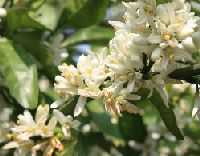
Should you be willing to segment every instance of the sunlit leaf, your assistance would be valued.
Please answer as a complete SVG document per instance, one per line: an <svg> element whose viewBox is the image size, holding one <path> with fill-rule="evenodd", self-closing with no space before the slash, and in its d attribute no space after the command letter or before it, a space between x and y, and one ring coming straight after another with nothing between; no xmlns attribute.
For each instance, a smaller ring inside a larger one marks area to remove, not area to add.
<svg viewBox="0 0 200 156"><path fill-rule="evenodd" d="M92 27L81 29L73 34L73 35L69 37L64 41L63 40L62 47L68 46L79 43L83 42L96 41L109 41L114 35L114 33L112 29L108 28L101 27L97 26L92 26Z"/></svg>
<svg viewBox="0 0 200 156"><path fill-rule="evenodd" d="M29 16L36 21L47 28L48 29L53 30L55 29L57 25L61 14L64 7L63 3L65 2L61 0L54 1L56 0L46 0L44 4L36 10L31 11L29 12Z"/></svg>
<svg viewBox="0 0 200 156"><path fill-rule="evenodd" d="M12 32L13 31L17 30L18 29L28 28L35 29L44 29L44 27L40 24L32 19L28 14L28 10L23 8L14 8L16 9L12 9L8 10L8 14L6 19L7 23L7 29Z"/></svg>
<svg viewBox="0 0 200 156"><path fill-rule="evenodd" d="M4 38L0 39L0 55L1 55L0 59L0 63L1 67L0 70L2 74L6 84L9 89L10 93L23 107L28 108L32 108L30 109L36 108L38 101L38 87L37 74L37 70L35 66L28 67L23 61L21 57L19 55L17 51L20 49L15 49L15 48L12 42Z"/></svg>
<svg viewBox="0 0 200 156"><path fill-rule="evenodd" d="M67 0L65 4L65 6L66 8L64 13L60 22L62 25L65 24L78 27L85 27L99 23L105 16L106 12L109 2L109 0L100 0L96 1L92 0Z"/></svg>

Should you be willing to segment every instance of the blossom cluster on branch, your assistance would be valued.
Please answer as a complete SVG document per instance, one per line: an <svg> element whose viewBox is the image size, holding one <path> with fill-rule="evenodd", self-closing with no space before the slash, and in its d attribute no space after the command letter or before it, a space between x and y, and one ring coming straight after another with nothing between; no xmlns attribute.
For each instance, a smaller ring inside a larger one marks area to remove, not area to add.
<svg viewBox="0 0 200 156"><path fill-rule="evenodd" d="M17 124L15 124L13 128L11 128L12 133L10 135L9 133L10 142L4 146L4 149L10 149L15 148L17 149L16 153L18 154L16 155L23 155L30 154L30 150L32 155L33 156L37 156L37 151L42 151L44 156L51 156L54 152L55 150L62 151L63 149L63 145L60 140L66 140L70 139L71 135L71 130L73 129L77 129L79 125L79 121L75 120L70 116L66 116L61 112L58 110L53 110L52 114L53 114L51 118L50 117L50 109L48 104L44 105L40 105L37 109L37 111L35 115L35 120L29 111L25 111L23 115L19 115L18 117ZM56 134L56 129L59 129L58 128L62 130L62 135L63 133L62 139L60 139L58 134ZM47 123L48 120L48 125Z"/></svg>
<svg viewBox="0 0 200 156"><path fill-rule="evenodd" d="M83 55L78 58L77 68L73 65L62 64L58 68L62 75L55 77L55 89L63 98L67 98L78 95L79 99L73 114L77 116L81 113L88 98L99 99L103 99L107 111L116 116L120 115L124 111L131 113L139 113L141 112L133 103L141 98L138 94L138 91L142 88L148 88L150 91L149 97L154 89L158 91L163 99L165 104L168 105L168 96L165 90L165 85L169 80L168 74L178 68L181 63L190 64L195 62L192 57L193 52L199 48L198 40L200 35L199 26L200 18L192 12L190 4L182 0L173 0L172 2L156 5L156 0L139 0L135 2L123 3L126 9L124 16L124 21L112 21L108 22L115 28L115 36L110 42L108 48L104 48L99 52L90 52L87 56Z"/></svg>
<svg viewBox="0 0 200 156"><path fill-rule="evenodd" d="M75 117L81 114L88 99L101 99L105 105L105 109L115 117L120 116L122 112L135 113L144 113L133 103L141 99L140 90L145 88L149 90L149 98L155 89L159 93L165 104L168 105L168 95L165 89L165 84L170 81L169 74L173 71L178 68L180 64L190 64L195 62L192 56L194 51L200 48L199 42L200 32L199 22L200 18L192 12L190 4L182 0L174 0L171 2L157 5L155 0L139 0L134 2L123 3L126 9L124 16L124 21L112 21L108 22L115 28L115 35L110 42L108 47L96 52L89 52L89 54L80 56L77 63L77 66L64 64L57 66L61 74L55 77L55 89L62 99L61 101L66 101L75 96L79 96L74 112ZM11 129L10 140L12 141L5 145L3 149L17 148L17 152L26 153L32 151L32 155L36 155L39 150L44 151L44 156L51 155L56 150L60 151L64 149L60 140L67 139L71 136L71 130L77 128L79 123L70 116L66 116L57 109L50 111L49 105L38 106L34 120L30 112L25 111L23 115L18 115L18 123ZM60 139L56 132L56 129L61 129L63 135ZM53 108L57 107L61 102L54 102Z"/></svg>

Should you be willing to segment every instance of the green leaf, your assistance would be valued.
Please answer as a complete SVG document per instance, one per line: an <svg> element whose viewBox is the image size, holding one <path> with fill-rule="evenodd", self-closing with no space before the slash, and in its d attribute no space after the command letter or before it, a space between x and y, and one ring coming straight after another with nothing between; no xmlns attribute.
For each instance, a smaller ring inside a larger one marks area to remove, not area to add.
<svg viewBox="0 0 200 156"><path fill-rule="evenodd" d="M64 144L64 151L60 152L62 153L57 153L56 156L73 156L75 151L75 148L77 144L77 139L73 139L73 140L66 141Z"/></svg>
<svg viewBox="0 0 200 156"><path fill-rule="evenodd" d="M197 84L200 84L200 75L195 75L197 76L192 76L192 78L190 78L194 81L191 83L195 84L193 83Z"/></svg>
<svg viewBox="0 0 200 156"><path fill-rule="evenodd" d="M41 64L46 65L52 64L53 60L53 53L49 46L47 45L45 45L42 41L42 33L35 31L31 32L25 32L15 33L15 35L13 35L13 40L21 45L37 59Z"/></svg>
<svg viewBox="0 0 200 156"><path fill-rule="evenodd" d="M47 0L32 0L27 2L29 7L33 9L36 9L41 7L46 1Z"/></svg>
<svg viewBox="0 0 200 156"><path fill-rule="evenodd" d="M194 140L199 140L200 138L200 132L199 134L200 129L199 125L199 121L194 121L184 127L184 131L185 135L189 137Z"/></svg>
<svg viewBox="0 0 200 156"><path fill-rule="evenodd" d="M157 5L160 4L167 3L171 1L172 0L156 0Z"/></svg>
<svg viewBox="0 0 200 156"><path fill-rule="evenodd" d="M73 156L88 156L88 144L87 140L86 140L80 136L78 138L78 142L75 147L74 151Z"/></svg>
<svg viewBox="0 0 200 156"><path fill-rule="evenodd" d="M76 32L71 36L69 37L64 41L63 42L61 46L64 47L72 45L83 42L96 41L100 41L104 40L109 41L114 35L114 34L113 30L109 28L105 28L97 26L92 26L88 28L86 28L80 29L80 30Z"/></svg>
<svg viewBox="0 0 200 156"><path fill-rule="evenodd" d="M54 30L57 26L60 16L61 15L64 8L62 0L56 0L58 1L52 0L46 0L45 2L39 1L32 3L32 7L36 9L28 9L24 7L13 8L9 10L8 9L7 22L7 26L9 30L13 32L14 31L20 29L26 28L37 29L43 29Z"/></svg>
<svg viewBox="0 0 200 156"><path fill-rule="evenodd" d="M197 0L195 1L191 1L191 3L192 11L196 13L195 14L199 16L200 15L200 11L199 6L200 2Z"/></svg>
<svg viewBox="0 0 200 156"><path fill-rule="evenodd" d="M87 102L87 107L90 113L95 124L97 124L97 125L100 130L101 131L114 139L122 140L122 136L120 132L119 127L117 124L113 124L111 123L111 119L110 115L107 112L106 113L102 103L103 102L97 101L92 101L88 103Z"/></svg>
<svg viewBox="0 0 200 156"><path fill-rule="evenodd" d="M44 27L40 24L32 19L28 14L28 10L23 8L16 8L8 10L8 13L6 19L7 26L8 30L12 32L18 29L28 28L35 29L44 29Z"/></svg>
<svg viewBox="0 0 200 156"><path fill-rule="evenodd" d="M0 56L1 54L0 60L0 64L1 66L0 71L2 74L6 84L9 89L10 93L24 108L28 108L33 109L37 107L38 99L38 88L37 71L36 67L34 65L30 67L27 66L19 55L17 50L20 50L15 48L12 42L4 38L0 38Z"/></svg>
<svg viewBox="0 0 200 156"><path fill-rule="evenodd" d="M106 12L109 2L109 0L97 0L99 1L91 0L67 0L65 4L66 8L60 21L61 25L65 24L78 27L85 27L99 23L105 16Z"/></svg>
<svg viewBox="0 0 200 156"><path fill-rule="evenodd" d="M57 153L56 156L88 156L88 152L87 147L88 149L88 144L87 140L80 135L78 136L73 136L73 138L71 140L65 141L64 146L64 151L60 152L62 153Z"/></svg>
<svg viewBox="0 0 200 156"><path fill-rule="evenodd" d="M147 131L146 127L143 122L142 117L136 114L123 113L122 117L119 119L119 123L121 132L126 140L134 140L138 142L142 143L144 142L147 135Z"/></svg>
<svg viewBox="0 0 200 156"><path fill-rule="evenodd" d="M52 79L54 79L56 68L53 64L53 55L54 53L50 47L42 41L42 33L38 31L34 31L32 32L24 32L16 33L12 36L14 41L19 44L36 59L41 66L45 73Z"/></svg>
<svg viewBox="0 0 200 156"><path fill-rule="evenodd" d="M200 71L200 64L194 64L196 65L192 65L182 68L180 68L176 70L169 74L169 77L175 79L180 80L184 80L191 83L198 83L198 79L194 78L199 75Z"/></svg>
<svg viewBox="0 0 200 156"><path fill-rule="evenodd" d="M175 136L176 136L177 139L181 140L185 139L184 138L181 131L180 130L177 125L176 118L174 113L171 108L167 107L164 103L159 93L155 90L154 90L153 94L150 98L151 103L156 107L159 112L161 117L169 131Z"/></svg>
<svg viewBox="0 0 200 156"><path fill-rule="evenodd" d="M63 0L46 0L44 4L36 10L31 11L29 12L29 16L37 22L44 26L48 29L50 30L54 30L56 27L58 23L60 17L64 8L63 3L64 3Z"/></svg>

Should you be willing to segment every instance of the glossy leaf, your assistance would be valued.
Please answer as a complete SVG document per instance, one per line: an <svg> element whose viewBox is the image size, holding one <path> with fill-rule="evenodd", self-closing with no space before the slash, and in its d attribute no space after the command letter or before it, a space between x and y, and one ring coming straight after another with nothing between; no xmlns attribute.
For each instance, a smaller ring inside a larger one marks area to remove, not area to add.
<svg viewBox="0 0 200 156"><path fill-rule="evenodd" d="M7 21L7 26L9 30L10 31L14 31L20 29L26 28L31 29L44 29L53 30L55 29L57 25L61 14L64 8L62 0L57 1L51 0L45 0L47 1L43 2L38 1L38 3L34 3L32 4L34 9L27 8L23 7L13 8L9 10L8 9L8 14L6 19Z"/></svg>
<svg viewBox="0 0 200 156"><path fill-rule="evenodd" d="M25 108L29 108L31 109L36 108L38 101L38 87L37 74L37 70L35 66L28 67L23 61L21 57L19 55L17 50L20 50L15 48L14 44L10 41L4 38L3 38L1 39L0 40L0 56L1 54L0 60L0 64L1 66L0 71L2 74L6 84L9 89L11 95Z"/></svg>
<svg viewBox="0 0 200 156"><path fill-rule="evenodd" d="M12 9L8 10L8 14L6 19L7 25L7 29L12 32L13 31L14 31L18 29L28 28L35 29L44 29L44 27L40 24L32 19L28 14L28 10L23 8L14 8L16 9Z"/></svg>
<svg viewBox="0 0 200 156"><path fill-rule="evenodd" d="M45 65L51 64L53 61L53 53L49 46L47 45L45 45L42 41L42 34L40 32L34 31L32 32L26 32L16 33L13 36L14 41L20 44L29 52L42 64Z"/></svg>
<svg viewBox="0 0 200 156"><path fill-rule="evenodd" d="M184 80L191 83L198 83L198 79L195 78L198 77L198 76L200 72L200 64L196 64L194 65L189 66L182 68L180 68L176 70L169 74L169 77L175 79L180 80Z"/></svg>
<svg viewBox="0 0 200 156"><path fill-rule="evenodd" d="M37 9L41 7L46 1L47 0L32 0L28 2L29 7L34 8L32 9Z"/></svg>
<svg viewBox="0 0 200 156"><path fill-rule="evenodd" d="M81 27L85 27L99 23L105 16L109 1L110 0L100 0L96 1L92 0L67 0L65 4L66 8L61 19L61 22L59 22L63 25L67 24L72 26Z"/></svg>
<svg viewBox="0 0 200 156"><path fill-rule="evenodd" d="M41 32L34 31L32 32L27 32L15 33L15 35L13 35L13 38L15 42L23 46L24 49L28 52L36 59L40 66L48 76L52 79L54 78L56 70L56 68L53 64L53 56L54 54L51 48L46 44L42 41L42 36Z"/></svg>
<svg viewBox="0 0 200 156"><path fill-rule="evenodd" d="M197 76L192 76L192 78L191 78L193 82L193 83L200 84L200 75L195 75Z"/></svg>
<svg viewBox="0 0 200 156"><path fill-rule="evenodd" d="M120 118L119 123L121 132L126 140L134 140L138 142L142 143L144 142L146 137L147 137L147 131L146 127L143 122L142 117L140 115L136 114L123 113L123 116Z"/></svg>
<svg viewBox="0 0 200 156"><path fill-rule="evenodd" d="M69 37L63 42L61 46L64 47L72 45L83 42L96 41L100 41L104 40L105 41L109 41L114 35L114 34L113 30L109 28L105 28L97 26L92 26L92 27L81 29L73 34L73 35Z"/></svg>
<svg viewBox="0 0 200 156"><path fill-rule="evenodd" d="M105 112L102 102L98 101L92 101L87 104L87 107L91 115L93 120L100 130L107 135L113 138L121 140L122 138L122 136L120 132L119 128L117 124L113 124L111 123L111 119L110 115L106 112Z"/></svg>
<svg viewBox="0 0 200 156"><path fill-rule="evenodd" d="M35 10L29 12L29 16L37 22L44 26L45 27L50 30L54 30L55 29L57 25L61 14L64 7L63 5L64 1L63 0L59 0L55 1L56 0L46 0L44 4L35 11Z"/></svg>
<svg viewBox="0 0 200 156"><path fill-rule="evenodd" d="M175 115L171 108L167 107L164 103L159 93L155 90L154 90L153 94L150 98L151 103L156 107L159 112L161 117L169 131L175 136L176 136L176 138L180 140L184 139L184 138L181 131L180 130L177 125L177 123Z"/></svg>

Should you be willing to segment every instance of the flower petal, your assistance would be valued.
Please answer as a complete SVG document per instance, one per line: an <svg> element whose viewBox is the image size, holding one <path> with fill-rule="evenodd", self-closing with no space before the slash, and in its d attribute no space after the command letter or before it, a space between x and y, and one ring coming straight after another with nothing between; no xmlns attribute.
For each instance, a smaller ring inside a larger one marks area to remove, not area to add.
<svg viewBox="0 0 200 156"><path fill-rule="evenodd" d="M82 111L86 103L87 98L85 97L80 96L76 105L74 112L74 116L77 117Z"/></svg>
<svg viewBox="0 0 200 156"><path fill-rule="evenodd" d="M35 119L36 121L36 123L45 124L46 120L47 121L49 114L49 104L48 106L47 104L43 106L41 105L38 107Z"/></svg>

